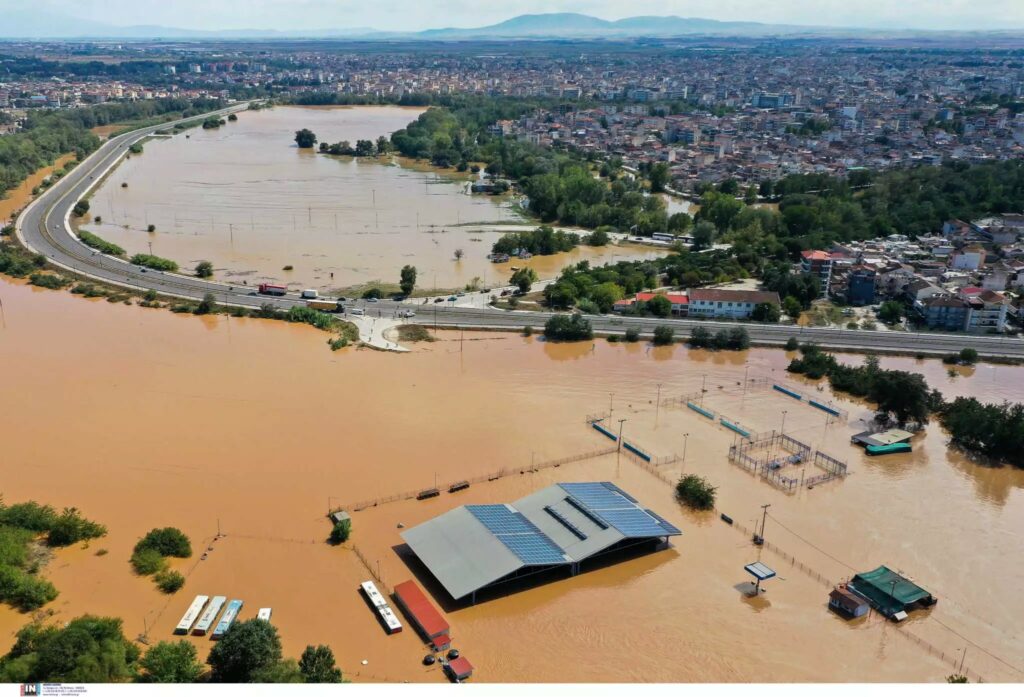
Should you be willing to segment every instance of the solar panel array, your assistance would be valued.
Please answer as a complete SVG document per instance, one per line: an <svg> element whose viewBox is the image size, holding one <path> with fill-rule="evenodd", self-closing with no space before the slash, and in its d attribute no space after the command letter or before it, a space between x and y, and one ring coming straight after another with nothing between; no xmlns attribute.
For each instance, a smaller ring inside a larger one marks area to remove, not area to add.
<svg viewBox="0 0 1024 697"><path fill-rule="evenodd" d="M563 483L558 485L571 497L567 501L574 505L579 504L586 508L589 515L598 517L627 537L656 537L680 534L680 530L660 517L639 507L634 499L610 482L595 482L591 483Z"/></svg>
<svg viewBox="0 0 1024 697"><path fill-rule="evenodd" d="M467 505L466 509L524 563L532 565L557 564L565 563L566 559L560 549L542 532L522 514L502 504L493 505Z"/></svg>

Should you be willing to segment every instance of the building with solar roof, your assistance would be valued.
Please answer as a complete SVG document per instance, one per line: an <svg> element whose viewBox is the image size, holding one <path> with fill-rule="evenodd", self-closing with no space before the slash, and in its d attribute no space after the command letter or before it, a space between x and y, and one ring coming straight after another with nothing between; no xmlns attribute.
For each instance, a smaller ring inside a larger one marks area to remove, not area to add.
<svg viewBox="0 0 1024 697"><path fill-rule="evenodd" d="M652 550L668 544L668 537L682 534L680 530L652 511L641 506L634 498L611 482L558 483L511 503L461 506L403 532L401 536L411 550L455 601L476 600L477 593L545 572L578 574L585 564L617 552Z"/></svg>

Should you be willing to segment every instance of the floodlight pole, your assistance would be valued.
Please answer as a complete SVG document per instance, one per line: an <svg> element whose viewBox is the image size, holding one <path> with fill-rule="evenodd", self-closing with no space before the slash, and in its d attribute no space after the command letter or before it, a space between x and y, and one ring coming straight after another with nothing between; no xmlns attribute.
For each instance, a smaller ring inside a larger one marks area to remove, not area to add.
<svg viewBox="0 0 1024 697"><path fill-rule="evenodd" d="M618 451L621 451L622 447L622 439L623 423L628 420L624 418L619 420L619 425L618 442L617 440L618 447Z"/></svg>

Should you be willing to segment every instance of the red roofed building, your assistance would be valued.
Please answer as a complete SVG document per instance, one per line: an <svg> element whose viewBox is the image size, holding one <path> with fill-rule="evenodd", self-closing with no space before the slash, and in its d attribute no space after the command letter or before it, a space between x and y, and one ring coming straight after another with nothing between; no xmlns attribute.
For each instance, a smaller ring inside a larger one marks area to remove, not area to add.
<svg viewBox="0 0 1024 697"><path fill-rule="evenodd" d="M398 605L413 625L429 641L449 633L450 629L449 625L437 609L433 606L420 588L412 580L399 583L394 590L393 595Z"/></svg>
<svg viewBox="0 0 1024 697"><path fill-rule="evenodd" d="M460 682L470 677L473 672L473 666L465 657L459 656L458 658L450 660L444 667L444 670L453 681Z"/></svg>
<svg viewBox="0 0 1024 697"><path fill-rule="evenodd" d="M831 282L832 273L833 269L834 255L830 252L819 250L806 250L801 253L801 269L803 273L807 273L815 275L820 279L822 294L824 295L828 293Z"/></svg>
<svg viewBox="0 0 1024 697"><path fill-rule="evenodd" d="M613 306L613 312L622 312L632 307L639 302L648 302L656 296L661 295L667 298L671 304L671 316L684 317L688 315L689 298L687 294L683 293L665 293L641 292L631 299L624 299L616 302Z"/></svg>

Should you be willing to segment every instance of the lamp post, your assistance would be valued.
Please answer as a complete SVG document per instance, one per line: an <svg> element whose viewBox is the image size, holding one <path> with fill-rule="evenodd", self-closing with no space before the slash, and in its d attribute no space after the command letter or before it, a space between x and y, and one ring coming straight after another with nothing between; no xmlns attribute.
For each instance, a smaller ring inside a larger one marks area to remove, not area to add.
<svg viewBox="0 0 1024 697"><path fill-rule="evenodd" d="M623 423L628 420L624 418L619 420L619 424L618 441L617 440L618 447L618 451L621 451L622 445L622 439Z"/></svg>
<svg viewBox="0 0 1024 697"><path fill-rule="evenodd" d="M788 415L788 410L784 410L781 412L782 416L781 431L780 431L783 436L784 434L785 424L787 413Z"/></svg>
<svg viewBox="0 0 1024 697"><path fill-rule="evenodd" d="M689 433L683 434L684 442L684 446L683 450L682 461L685 463L687 449Z"/></svg>
<svg viewBox="0 0 1024 697"><path fill-rule="evenodd" d="M660 395L662 383L658 383L657 386L656 409L656 422L660 412Z"/></svg>
<svg viewBox="0 0 1024 697"><path fill-rule="evenodd" d="M609 410L609 419L612 417L613 413L613 405L614 393L610 393Z"/></svg>

